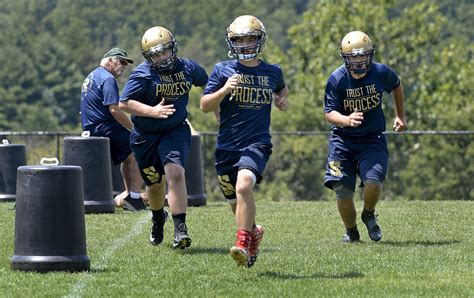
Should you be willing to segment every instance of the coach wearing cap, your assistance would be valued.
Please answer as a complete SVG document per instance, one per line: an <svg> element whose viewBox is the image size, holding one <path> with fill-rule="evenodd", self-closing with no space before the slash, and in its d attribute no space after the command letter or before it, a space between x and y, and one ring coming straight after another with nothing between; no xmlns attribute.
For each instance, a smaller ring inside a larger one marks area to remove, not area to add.
<svg viewBox="0 0 474 298"><path fill-rule="evenodd" d="M124 180L125 192L122 196L126 196L123 202L124 208L133 211L142 210L146 209L144 204L140 196L140 191L143 184L135 159L130 148L130 131L133 125L128 115L121 111L118 106L119 100L119 92L116 79L122 76L128 64L135 62L129 58L126 51L120 48L113 48L104 54L99 67L92 71L85 79L82 85L80 109L81 113L81 123L84 131L89 131L91 136L109 137L110 143L110 149L112 161L114 165L120 165L122 175Z"/></svg>

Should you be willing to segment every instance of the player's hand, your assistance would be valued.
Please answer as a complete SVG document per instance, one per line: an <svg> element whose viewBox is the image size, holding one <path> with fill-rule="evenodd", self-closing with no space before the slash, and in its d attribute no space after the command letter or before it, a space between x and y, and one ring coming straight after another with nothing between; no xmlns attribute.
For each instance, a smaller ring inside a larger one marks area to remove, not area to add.
<svg viewBox="0 0 474 298"><path fill-rule="evenodd" d="M407 129L407 123L406 119L398 117L396 117L394 121L393 128L396 132L401 132Z"/></svg>
<svg viewBox="0 0 474 298"><path fill-rule="evenodd" d="M358 112L356 108L355 111L349 115L349 122L348 126L352 127L356 127L360 126L364 117L362 112Z"/></svg>
<svg viewBox="0 0 474 298"><path fill-rule="evenodd" d="M288 110L289 106L289 102L287 97L281 97L277 95L279 94L273 93L273 98L275 105L279 110L284 111Z"/></svg>
<svg viewBox="0 0 474 298"><path fill-rule="evenodd" d="M153 107L153 113L155 118L167 119L165 118L167 118L175 112L175 109L173 104L165 104L165 99L161 99L163 100L157 105Z"/></svg>
<svg viewBox="0 0 474 298"><path fill-rule="evenodd" d="M239 82L241 78L241 75L239 74L235 74L228 78L228 79L224 86L224 89L226 93L227 94L231 93L237 87Z"/></svg>

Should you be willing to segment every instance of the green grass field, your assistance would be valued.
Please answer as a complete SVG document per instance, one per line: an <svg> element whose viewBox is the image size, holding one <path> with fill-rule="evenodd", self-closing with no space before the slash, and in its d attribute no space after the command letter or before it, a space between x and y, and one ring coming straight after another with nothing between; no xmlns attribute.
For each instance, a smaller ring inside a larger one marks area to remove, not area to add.
<svg viewBox="0 0 474 298"><path fill-rule="evenodd" d="M183 296L202 297L225 296L315 297L320 296L385 296L474 297L474 264L473 219L474 201L385 201L380 203L377 210L384 235L379 243L370 242L359 216L358 221L362 242L357 244L341 244L340 239L344 231L334 202L257 202L257 219L266 229L259 259L254 267L249 269L236 266L227 251L234 243L235 226L227 204L211 203L204 207L197 207L188 209L188 224L193 243L190 249L182 251L172 249L172 225L170 220L165 224L165 242L157 248L148 244L149 212L128 213L118 209L115 214L87 214L86 221L88 254L91 259L90 272L72 273L61 272L41 273L14 271L10 270L10 260L14 251L14 228L15 214L12 203L0 203L0 224L2 233L0 251L0 296L25 297L33 296L70 297L126 296L135 297L154 296L168 297ZM360 216L360 201L358 211Z"/></svg>

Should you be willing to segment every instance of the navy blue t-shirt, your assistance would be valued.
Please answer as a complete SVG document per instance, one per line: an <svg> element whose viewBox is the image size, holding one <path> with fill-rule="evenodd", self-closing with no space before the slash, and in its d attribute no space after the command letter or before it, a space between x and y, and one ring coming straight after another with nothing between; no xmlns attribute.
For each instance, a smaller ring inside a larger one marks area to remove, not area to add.
<svg viewBox="0 0 474 298"><path fill-rule="evenodd" d="M390 93L399 86L400 80L396 73L389 67L384 64L374 62L366 76L360 79L356 79L351 76L345 65L341 66L332 73L328 79L325 94L325 105L324 112L328 113L334 110L344 115L349 115L355 111L363 112L364 119L359 127L340 127L332 125L333 132L342 136L357 137L364 137L373 136L381 133L386 130L386 125L382 107L382 96L384 91Z"/></svg>
<svg viewBox="0 0 474 298"><path fill-rule="evenodd" d="M135 128L138 132L153 133L158 133L167 131L183 123L187 117L187 106L189 98L189 93L193 85L202 87L208 82L208 76L204 68L195 62L185 58L178 58L177 65L171 74L160 74L153 70L148 61L143 62L131 73L120 98L120 101L135 100L150 106L154 106L160 103L163 98L167 98L167 104L174 104L175 111L172 115L165 119L161 119L132 115L131 119L134 124Z"/></svg>
<svg viewBox="0 0 474 298"><path fill-rule="evenodd" d="M236 89L225 97L220 105L220 125L216 148L232 151L237 151L253 144L266 144L271 145L271 138L269 130L271 118L271 114L272 98L273 92L278 92L286 86L281 68L277 65L270 65L260 60L259 66L253 67L247 67L241 64L236 60L230 60L216 64L210 76L209 81L204 91L204 94L211 94L217 91L224 86L228 79L235 74L241 74L241 79Z"/></svg>
<svg viewBox="0 0 474 298"><path fill-rule="evenodd" d="M110 126L116 125L121 126L111 114L108 106L114 104L118 104L119 100L119 92L117 83L113 75L104 68L102 67L98 67L87 76L82 85L80 106L82 127L85 128L97 125L103 123Z"/></svg>

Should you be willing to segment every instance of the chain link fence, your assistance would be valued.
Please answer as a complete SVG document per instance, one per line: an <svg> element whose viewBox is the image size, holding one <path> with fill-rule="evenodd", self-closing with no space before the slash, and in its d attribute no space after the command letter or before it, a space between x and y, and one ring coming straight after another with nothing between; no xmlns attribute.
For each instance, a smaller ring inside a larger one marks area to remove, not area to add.
<svg viewBox="0 0 474 298"><path fill-rule="evenodd" d="M402 133L387 132L389 147L389 170L384 185L383 200L472 200L474 196L474 131L409 131ZM267 167L262 183L256 186L256 199L273 201L318 200L334 200L334 194L323 186L329 131L303 131L287 132L273 131L272 135L273 145L273 153ZM37 165L42 157L57 157L61 164L63 140L65 136L80 136L81 132L0 132L1 139L6 139L12 144L26 144L27 165ZM214 167L214 153L217 131L200 132L204 172L204 182L208 201L223 201Z"/></svg>

